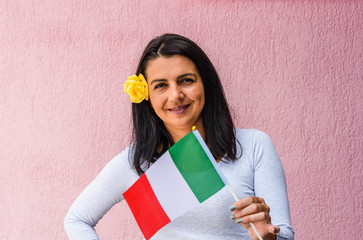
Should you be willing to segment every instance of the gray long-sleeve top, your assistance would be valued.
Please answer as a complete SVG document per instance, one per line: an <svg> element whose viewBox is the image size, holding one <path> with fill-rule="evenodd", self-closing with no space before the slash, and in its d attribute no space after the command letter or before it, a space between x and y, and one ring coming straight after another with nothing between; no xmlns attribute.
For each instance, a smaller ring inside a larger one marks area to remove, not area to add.
<svg viewBox="0 0 363 240"><path fill-rule="evenodd" d="M239 198L250 196L262 197L270 208L270 212L272 224L280 226L279 240L294 240L294 234L291 224L285 177L282 165L274 146L269 137L261 131L253 129L236 129L236 136L239 142L237 156L240 156L242 147L242 155L237 161L227 163L220 160L219 166ZM132 167L129 152L132 148L128 147L109 162L96 178L78 197L72 205L67 214L64 223L69 239L86 240L99 239L94 229L98 222L107 212L112 207L123 199L123 194L139 177ZM230 219L229 206L236 201L226 187L202 203L200 207L191 210L167 225L155 234L151 240L163 240L167 239L180 240L184 239L233 240L250 239L247 230Z"/></svg>

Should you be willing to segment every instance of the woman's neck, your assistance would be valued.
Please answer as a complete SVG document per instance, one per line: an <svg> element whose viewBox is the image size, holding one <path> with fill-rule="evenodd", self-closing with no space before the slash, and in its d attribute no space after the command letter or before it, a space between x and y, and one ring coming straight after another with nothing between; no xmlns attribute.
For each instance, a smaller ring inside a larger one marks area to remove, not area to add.
<svg viewBox="0 0 363 240"><path fill-rule="evenodd" d="M174 142L175 143L185 136L186 135L192 131L192 128L193 126L190 126L190 128L168 128L166 125L166 127L170 134ZM204 128L202 123L197 124L196 125L195 124L196 128L199 132L204 140L205 140L205 135Z"/></svg>

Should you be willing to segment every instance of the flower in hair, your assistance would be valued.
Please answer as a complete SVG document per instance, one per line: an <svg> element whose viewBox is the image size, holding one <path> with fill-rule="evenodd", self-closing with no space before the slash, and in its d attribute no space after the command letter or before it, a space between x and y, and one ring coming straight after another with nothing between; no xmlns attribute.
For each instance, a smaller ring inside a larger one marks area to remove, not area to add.
<svg viewBox="0 0 363 240"><path fill-rule="evenodd" d="M132 75L128 77L126 82L124 84L124 92L128 94L130 98L130 101L134 103L141 103L144 99L148 101L148 85L143 75L141 73L137 76L138 75Z"/></svg>

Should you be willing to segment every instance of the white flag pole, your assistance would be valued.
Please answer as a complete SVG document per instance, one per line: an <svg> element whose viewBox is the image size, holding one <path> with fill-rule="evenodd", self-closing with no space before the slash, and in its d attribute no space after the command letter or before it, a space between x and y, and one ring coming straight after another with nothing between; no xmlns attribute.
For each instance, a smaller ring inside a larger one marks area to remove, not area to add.
<svg viewBox="0 0 363 240"><path fill-rule="evenodd" d="M228 188L233 196L236 202L237 201L238 201L237 195L235 193L231 186L232 185L228 185L227 184ZM250 225L253 229L259 239L259 240L263 240L262 237L261 237L253 223L250 223Z"/></svg>
<svg viewBox="0 0 363 240"><path fill-rule="evenodd" d="M230 184L226 185L228 186L228 188L233 196L236 202L237 200L238 202L238 199L235 193ZM259 240L263 240L262 237L261 237L253 223L250 223L250 225L253 229L259 239ZM192 126L192 131L195 131L197 129L196 126Z"/></svg>

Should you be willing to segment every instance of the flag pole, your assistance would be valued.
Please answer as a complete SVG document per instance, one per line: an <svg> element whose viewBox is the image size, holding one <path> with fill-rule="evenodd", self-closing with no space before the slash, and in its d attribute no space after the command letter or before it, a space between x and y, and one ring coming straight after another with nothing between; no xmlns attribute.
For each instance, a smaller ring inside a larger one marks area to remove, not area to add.
<svg viewBox="0 0 363 240"><path fill-rule="evenodd" d="M229 190L233 196L236 202L237 201L238 201L237 195L236 194L232 188L231 185L227 185ZM263 240L262 237L261 237L253 223L250 223L250 225L253 229L259 239L259 240Z"/></svg>
<svg viewBox="0 0 363 240"><path fill-rule="evenodd" d="M226 185L228 186L228 188L233 196L236 202L237 201L238 201L237 195L235 193L230 184ZM253 223L250 223L250 225L253 229L259 239L259 240L263 240L262 237L261 237ZM192 126L192 131L195 131L197 129L195 125Z"/></svg>

